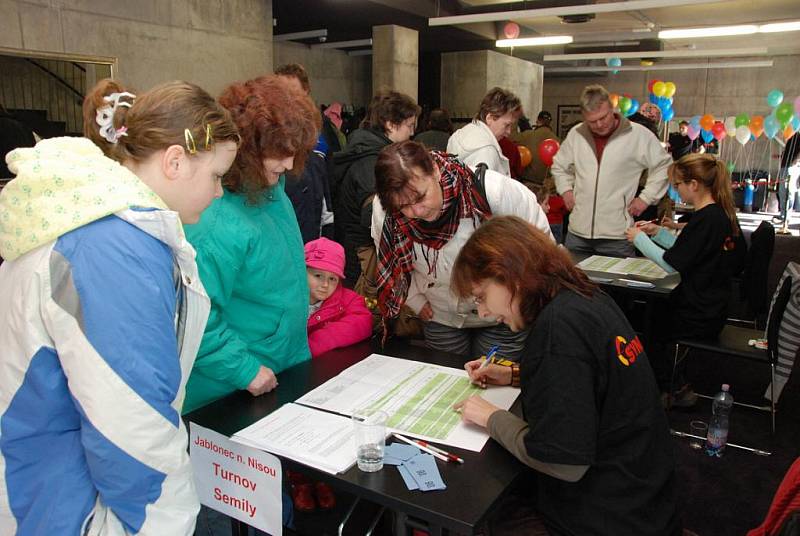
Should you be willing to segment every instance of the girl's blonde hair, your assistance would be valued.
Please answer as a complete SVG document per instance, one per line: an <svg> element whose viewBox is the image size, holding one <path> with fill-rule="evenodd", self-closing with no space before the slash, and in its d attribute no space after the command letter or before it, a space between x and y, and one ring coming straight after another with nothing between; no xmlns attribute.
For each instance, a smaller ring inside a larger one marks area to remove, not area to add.
<svg viewBox="0 0 800 536"><path fill-rule="evenodd" d="M730 221L733 236L738 236L740 232L731 190L731 179L725 163L712 155L695 153L687 155L670 165L668 172L668 176L673 183L696 180L709 190L714 201L722 207Z"/></svg>

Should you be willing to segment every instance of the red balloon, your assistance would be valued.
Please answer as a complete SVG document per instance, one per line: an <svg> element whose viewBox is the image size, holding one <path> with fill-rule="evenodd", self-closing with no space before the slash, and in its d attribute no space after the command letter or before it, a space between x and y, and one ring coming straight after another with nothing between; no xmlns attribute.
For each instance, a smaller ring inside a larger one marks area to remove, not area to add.
<svg viewBox="0 0 800 536"><path fill-rule="evenodd" d="M538 147L538 151L541 161L548 167L552 166L554 157L560 148L560 144L557 140L550 138L541 141Z"/></svg>
<svg viewBox="0 0 800 536"><path fill-rule="evenodd" d="M653 85L657 82L659 82L659 80L655 79L649 81L647 86L648 90L648 93L653 93Z"/></svg>
<svg viewBox="0 0 800 536"><path fill-rule="evenodd" d="M724 124L718 121L712 125L711 131L715 139L719 141L726 137L726 130Z"/></svg>

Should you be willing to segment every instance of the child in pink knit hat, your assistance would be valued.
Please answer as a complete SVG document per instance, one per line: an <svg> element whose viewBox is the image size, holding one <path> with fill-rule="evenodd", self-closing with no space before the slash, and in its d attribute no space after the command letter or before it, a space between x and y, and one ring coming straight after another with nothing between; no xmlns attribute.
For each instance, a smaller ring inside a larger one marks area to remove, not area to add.
<svg viewBox="0 0 800 536"><path fill-rule="evenodd" d="M353 291L342 286L341 281L344 277L345 255L343 247L338 243L326 238L320 238L307 243L304 248L310 297L309 302L308 334L311 353L314 358L330 350L351 345L368 338L372 332L372 316L365 304L364 298Z"/></svg>

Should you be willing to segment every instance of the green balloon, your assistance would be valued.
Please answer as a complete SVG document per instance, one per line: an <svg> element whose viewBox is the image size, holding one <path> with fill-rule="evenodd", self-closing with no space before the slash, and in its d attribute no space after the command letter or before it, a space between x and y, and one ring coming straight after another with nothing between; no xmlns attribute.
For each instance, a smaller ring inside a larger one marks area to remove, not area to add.
<svg viewBox="0 0 800 536"><path fill-rule="evenodd" d="M785 102L778 105L775 109L775 116L782 124L784 128L791 121L793 114L793 108L791 103Z"/></svg>
<svg viewBox="0 0 800 536"><path fill-rule="evenodd" d="M749 116L747 114L743 113L738 115L737 115L735 119L735 125L736 127L745 126L749 126L750 120Z"/></svg>
<svg viewBox="0 0 800 536"><path fill-rule="evenodd" d="M623 96L619 98L618 102L618 106L621 112L624 114L629 110L632 104L631 99Z"/></svg>
<svg viewBox="0 0 800 536"><path fill-rule="evenodd" d="M728 162L727 164L727 168L729 172L729 173L733 173L733 172L735 169L735 163L733 162Z"/></svg>

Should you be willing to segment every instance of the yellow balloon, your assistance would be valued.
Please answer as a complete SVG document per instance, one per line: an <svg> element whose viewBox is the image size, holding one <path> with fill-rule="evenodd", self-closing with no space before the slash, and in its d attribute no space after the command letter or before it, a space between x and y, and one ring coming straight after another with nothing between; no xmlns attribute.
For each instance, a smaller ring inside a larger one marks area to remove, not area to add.
<svg viewBox="0 0 800 536"><path fill-rule="evenodd" d="M665 96L666 86L665 82L659 81L653 84L653 86L652 91L655 96L660 97Z"/></svg>
<svg viewBox="0 0 800 536"><path fill-rule="evenodd" d="M664 96L668 98L669 98L673 97L676 91L676 85L672 82L667 82L665 83L665 87Z"/></svg>

